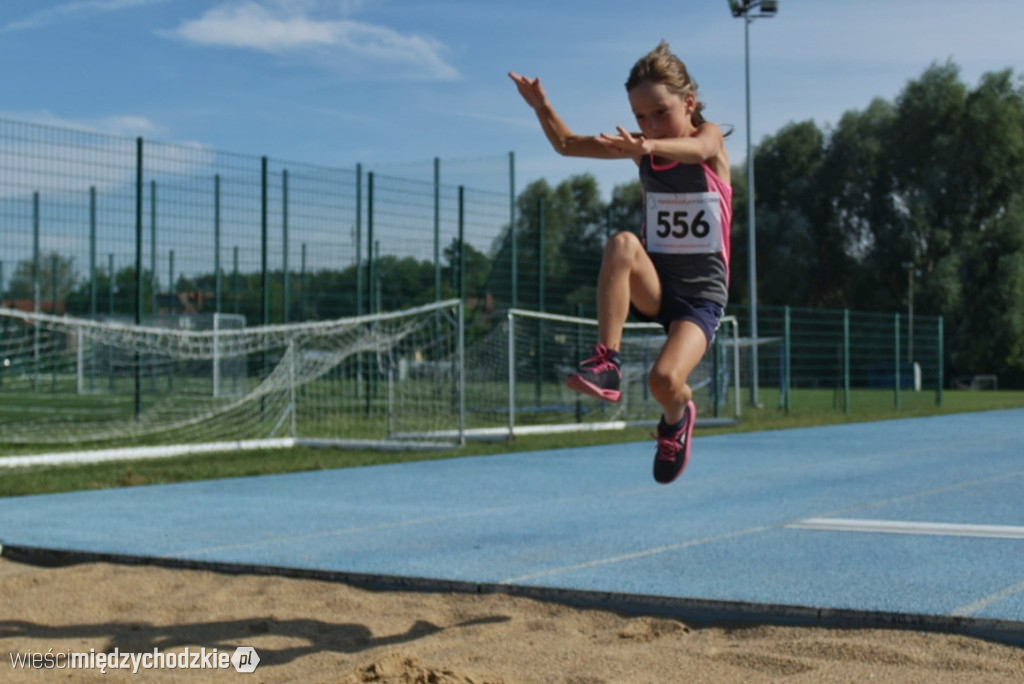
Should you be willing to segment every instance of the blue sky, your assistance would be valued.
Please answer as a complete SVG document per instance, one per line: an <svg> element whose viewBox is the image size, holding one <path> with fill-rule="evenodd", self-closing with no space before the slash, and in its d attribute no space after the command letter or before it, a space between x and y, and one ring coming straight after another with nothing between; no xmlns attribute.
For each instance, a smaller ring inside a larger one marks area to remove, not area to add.
<svg viewBox="0 0 1024 684"><path fill-rule="evenodd" d="M543 176L554 183L574 173L593 172L606 196L614 185L635 179L632 163L565 159L553 153L505 72L541 77L558 111L578 133L595 133L633 124L623 85L632 62L665 38L697 79L708 118L736 129L727 144L734 163L742 163L746 145L742 21L732 18L726 0L651 1L641 5L603 0L580 2L469 0L2 0L0 12L0 117L209 147L215 149L346 168L361 162L365 168L402 176L403 168L427 169L431 160L493 159L497 169L510 151L515 152L518 187ZM873 97L893 98L933 62L955 61L965 82L973 86L983 73L1008 68L1024 74L1024 4L1019 0L858 0L780 0L778 16L751 25L753 136L755 141L792 121L814 120L822 128L836 123L844 111L864 109Z"/></svg>

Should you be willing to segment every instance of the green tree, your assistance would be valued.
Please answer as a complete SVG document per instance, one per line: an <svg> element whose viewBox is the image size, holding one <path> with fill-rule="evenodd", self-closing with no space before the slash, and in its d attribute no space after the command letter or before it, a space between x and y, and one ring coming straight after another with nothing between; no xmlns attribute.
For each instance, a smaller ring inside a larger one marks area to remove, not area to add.
<svg viewBox="0 0 1024 684"><path fill-rule="evenodd" d="M1011 70L984 75L974 90L963 84L954 63L929 66L918 79L910 81L893 103L877 98L865 110L846 112L832 131L821 132L811 122L795 123L764 139L754 152L757 177L758 289L763 303L900 311L912 308L918 314L942 314L947 322L949 359L952 372L1019 372L1023 369L1024 306L1021 279L1024 268L1022 198L1024 186L1024 95ZM746 298L746 179L739 168L734 174L733 267L733 303Z"/></svg>
<svg viewBox="0 0 1024 684"><path fill-rule="evenodd" d="M755 172L757 176L757 224L759 300L766 304L797 304L805 306L844 306L847 299L846 284L852 268L847 240L835 217L834 206L821 191L827 156L825 134L811 121L790 124L762 141L755 156Z"/></svg>
<svg viewBox="0 0 1024 684"><path fill-rule="evenodd" d="M543 263L543 308L550 312L575 313L577 303L583 303L593 313L596 279L600 264L602 246L607 228L607 208L600 199L596 180L590 173L571 177L553 188L543 179L533 182L521 192L516 201L515 241L517 254L518 305L523 308L540 309L542 299L539 289L540 267ZM493 266L487 287L502 303L511 302L510 280L513 228L507 228L495 242ZM537 244L543 236L543 248Z"/></svg>
<svg viewBox="0 0 1024 684"><path fill-rule="evenodd" d="M487 288L491 272L491 259L470 244L465 242L465 270L460 269L460 246L457 237L443 251L442 257L448 265L442 269L442 297L454 297L458 295L460 273L464 274L466 280L465 291L467 298L485 299L488 293ZM423 262L421 267L429 272L430 297L417 303L424 303L433 299L433 265L429 262Z"/></svg>
<svg viewBox="0 0 1024 684"><path fill-rule="evenodd" d="M958 68L950 63L931 66L917 81L911 81L897 99L890 146L894 199L900 213L898 223L893 226L890 244L878 244L887 257L885 265L891 274L905 273L908 263L925 274L918 292L923 310L954 313L963 306L961 267L966 238L971 224L966 196L972 188L958 186L964 179L962 166L963 154L971 154L971 142L966 136L965 110L968 90L959 78Z"/></svg>
<svg viewBox="0 0 1024 684"><path fill-rule="evenodd" d="M606 231L609 234L622 231L627 231L639 234L643 219L643 191L640 181L636 180L628 183L615 186L612 191L611 198L607 211L608 223Z"/></svg>
<svg viewBox="0 0 1024 684"><path fill-rule="evenodd" d="M958 260L963 306L953 321L952 333L955 364L979 372L1020 375L1024 369L1024 88L1014 86L1011 71L985 75L977 88L967 94L964 105L963 146L958 162L953 194L959 195L963 234L953 241L954 247L961 255Z"/></svg>
<svg viewBox="0 0 1024 684"><path fill-rule="evenodd" d="M575 313L579 304L593 316L596 309L596 285L607 229L607 210L601 199L596 179L590 173L571 177L559 185L556 191L556 206L561 210L562 234L558 247L560 254L560 262L566 264L561 280L556 283L555 293L563 312Z"/></svg>
<svg viewBox="0 0 1024 684"><path fill-rule="evenodd" d="M899 307L904 288L906 268L902 264L909 262L909 250L902 246L901 221L894 192L890 154L895 108L890 102L876 97L863 112L851 111L844 114L830 135L817 189L823 201L828 202L830 218L834 225L827 238L832 243L821 248L842 251L848 259L844 262L836 256L834 263L844 264L831 283L832 294L824 295L836 306L864 310L891 310Z"/></svg>
<svg viewBox="0 0 1024 684"><path fill-rule="evenodd" d="M33 260L28 259L18 262L14 272L7 284L7 297L14 299L34 300L38 285L38 295L44 312L53 310L53 303L65 302L70 294L75 290L78 276L74 267L73 259L54 252L40 255L38 275Z"/></svg>

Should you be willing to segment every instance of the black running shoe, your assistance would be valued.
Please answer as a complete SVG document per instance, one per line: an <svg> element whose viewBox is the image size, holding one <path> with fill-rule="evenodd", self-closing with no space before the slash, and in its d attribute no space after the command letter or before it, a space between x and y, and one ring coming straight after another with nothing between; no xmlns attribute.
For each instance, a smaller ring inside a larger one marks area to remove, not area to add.
<svg viewBox="0 0 1024 684"><path fill-rule="evenodd" d="M691 400L686 405L681 425L677 428L665 424L664 415L659 423L657 431L657 452L655 457L653 471L655 480L660 483L667 484L675 480L687 466L690 457L692 433L696 417L696 407Z"/></svg>
<svg viewBox="0 0 1024 684"><path fill-rule="evenodd" d="M621 372L617 357L617 353L598 343L594 351L594 356L580 363L581 372L569 375L566 384L569 388L580 393L610 402L619 402L621 398L620 386L621 380Z"/></svg>

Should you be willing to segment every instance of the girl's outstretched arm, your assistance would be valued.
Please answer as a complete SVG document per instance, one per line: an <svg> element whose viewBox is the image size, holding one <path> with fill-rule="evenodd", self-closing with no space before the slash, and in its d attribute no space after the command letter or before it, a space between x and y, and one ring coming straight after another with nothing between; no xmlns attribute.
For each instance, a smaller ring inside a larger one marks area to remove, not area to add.
<svg viewBox="0 0 1024 684"><path fill-rule="evenodd" d="M564 156L572 156L611 159L626 159L635 156L628 152L618 149L602 136L577 136L553 109L540 82L539 77L532 79L509 71L509 76L515 83L520 94L529 106L533 108L544 132L555 151Z"/></svg>

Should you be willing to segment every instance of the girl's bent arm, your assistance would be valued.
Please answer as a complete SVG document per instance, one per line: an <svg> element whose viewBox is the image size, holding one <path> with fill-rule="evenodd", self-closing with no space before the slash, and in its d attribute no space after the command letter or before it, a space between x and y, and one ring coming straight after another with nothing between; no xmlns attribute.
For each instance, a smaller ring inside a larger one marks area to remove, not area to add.
<svg viewBox="0 0 1024 684"><path fill-rule="evenodd" d="M720 129L717 125L705 122L700 125L693 136L687 137L650 140L651 152L657 156L662 157L683 163L700 163L715 159L722 151L724 147L724 139Z"/></svg>
<svg viewBox="0 0 1024 684"><path fill-rule="evenodd" d="M574 134L571 130L552 108L548 106L534 109L545 134L555 151L565 156L611 159L628 159L633 157L629 152L619 150L609 144L602 138L595 136L582 136Z"/></svg>
<svg viewBox="0 0 1024 684"><path fill-rule="evenodd" d="M520 93L526 102L533 108L544 133L555 151L564 156L572 156L611 159L625 159L633 156L628 152L620 150L610 144L602 137L576 135L557 113L548 100L538 78L532 79L510 72L509 76L515 82Z"/></svg>

